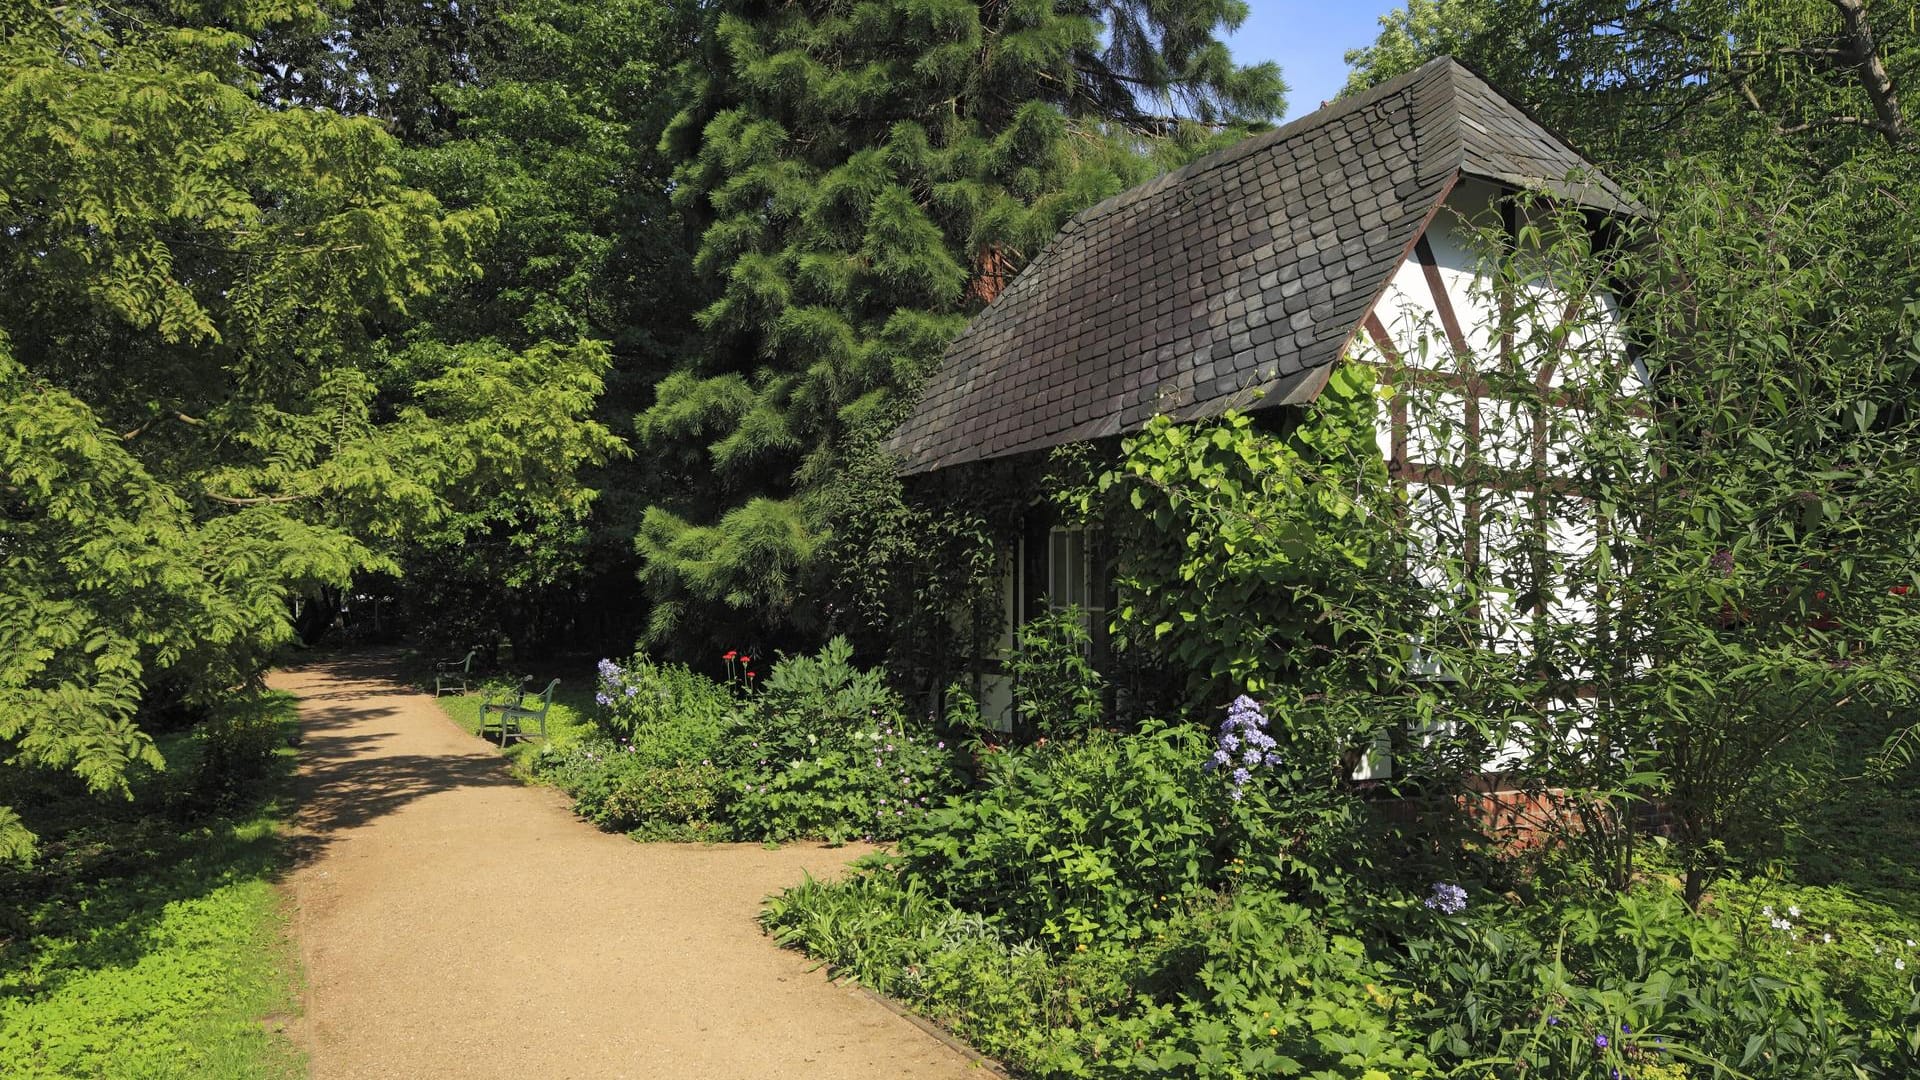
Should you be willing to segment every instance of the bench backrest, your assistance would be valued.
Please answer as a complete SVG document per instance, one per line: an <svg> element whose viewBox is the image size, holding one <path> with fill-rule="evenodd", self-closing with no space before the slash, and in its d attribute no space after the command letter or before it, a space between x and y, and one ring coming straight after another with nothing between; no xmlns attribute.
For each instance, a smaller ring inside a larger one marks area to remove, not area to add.
<svg viewBox="0 0 1920 1080"><path fill-rule="evenodd" d="M544 690L539 696L539 704L537 708L528 708L527 711L544 715L550 707L555 689L561 681L558 677L549 682Z"/></svg>

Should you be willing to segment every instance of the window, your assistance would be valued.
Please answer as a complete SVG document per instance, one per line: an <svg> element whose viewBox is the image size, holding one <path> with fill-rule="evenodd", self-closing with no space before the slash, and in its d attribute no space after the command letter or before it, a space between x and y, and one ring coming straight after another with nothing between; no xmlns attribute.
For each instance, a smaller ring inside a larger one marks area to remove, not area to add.
<svg viewBox="0 0 1920 1080"><path fill-rule="evenodd" d="M1051 611L1057 612L1076 606L1081 610L1084 628L1092 635L1105 624L1105 601L1097 531L1082 527L1054 527L1049 531L1047 569L1047 604Z"/></svg>

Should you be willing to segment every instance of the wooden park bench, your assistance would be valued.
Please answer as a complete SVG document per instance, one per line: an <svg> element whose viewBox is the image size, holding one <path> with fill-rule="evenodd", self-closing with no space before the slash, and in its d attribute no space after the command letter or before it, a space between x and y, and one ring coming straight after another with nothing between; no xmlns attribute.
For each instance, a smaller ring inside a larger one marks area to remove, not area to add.
<svg viewBox="0 0 1920 1080"><path fill-rule="evenodd" d="M469 693L473 665L480 649L469 649L463 660L458 660L448 657L435 660L435 692L436 698L446 692Z"/></svg>
<svg viewBox="0 0 1920 1080"><path fill-rule="evenodd" d="M509 691L504 701L495 702L490 694L482 703L480 713L480 734L484 737L488 728L495 725L489 719L492 714L499 714L500 746L505 747L509 738L533 738L523 730L522 721L537 720L539 736L543 741L546 737L546 720L559 679L555 678L548 683L544 691L530 699L526 692L524 678L521 685Z"/></svg>

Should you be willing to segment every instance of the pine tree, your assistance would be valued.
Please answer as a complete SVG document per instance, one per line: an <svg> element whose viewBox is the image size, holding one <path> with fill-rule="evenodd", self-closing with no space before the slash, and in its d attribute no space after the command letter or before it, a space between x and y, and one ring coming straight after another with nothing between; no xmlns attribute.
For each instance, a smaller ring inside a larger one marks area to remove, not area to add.
<svg viewBox="0 0 1920 1080"><path fill-rule="evenodd" d="M1274 66L1236 67L1216 35L1245 17L1240 0L1088 5L1029 0L876 0L787 3L735 0L720 7L698 96L669 130L666 142L682 159L674 195L705 227L694 267L716 291L698 318L707 346L662 381L638 428L651 463L683 480L683 495L648 508L638 539L654 604L649 634L656 644L761 631L806 636L820 631L825 617L814 608L821 546L834 524L827 487L856 448L899 421L902 404L967 318L1077 210L1138 182L1232 126L1263 122L1281 111L1284 87Z"/></svg>

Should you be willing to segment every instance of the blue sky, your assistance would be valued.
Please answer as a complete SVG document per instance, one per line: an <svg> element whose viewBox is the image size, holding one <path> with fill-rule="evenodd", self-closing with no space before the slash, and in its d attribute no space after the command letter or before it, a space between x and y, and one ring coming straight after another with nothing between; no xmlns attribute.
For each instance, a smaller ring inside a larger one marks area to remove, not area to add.
<svg viewBox="0 0 1920 1080"><path fill-rule="evenodd" d="M1330 100L1346 82L1345 51L1371 43L1378 33L1378 16L1401 5L1398 0L1325 0L1321 2L1277 2L1273 0L1248 0L1252 11L1243 26L1226 41L1237 61L1247 63L1269 60L1277 62L1289 87L1287 120L1315 110L1323 100Z"/></svg>

